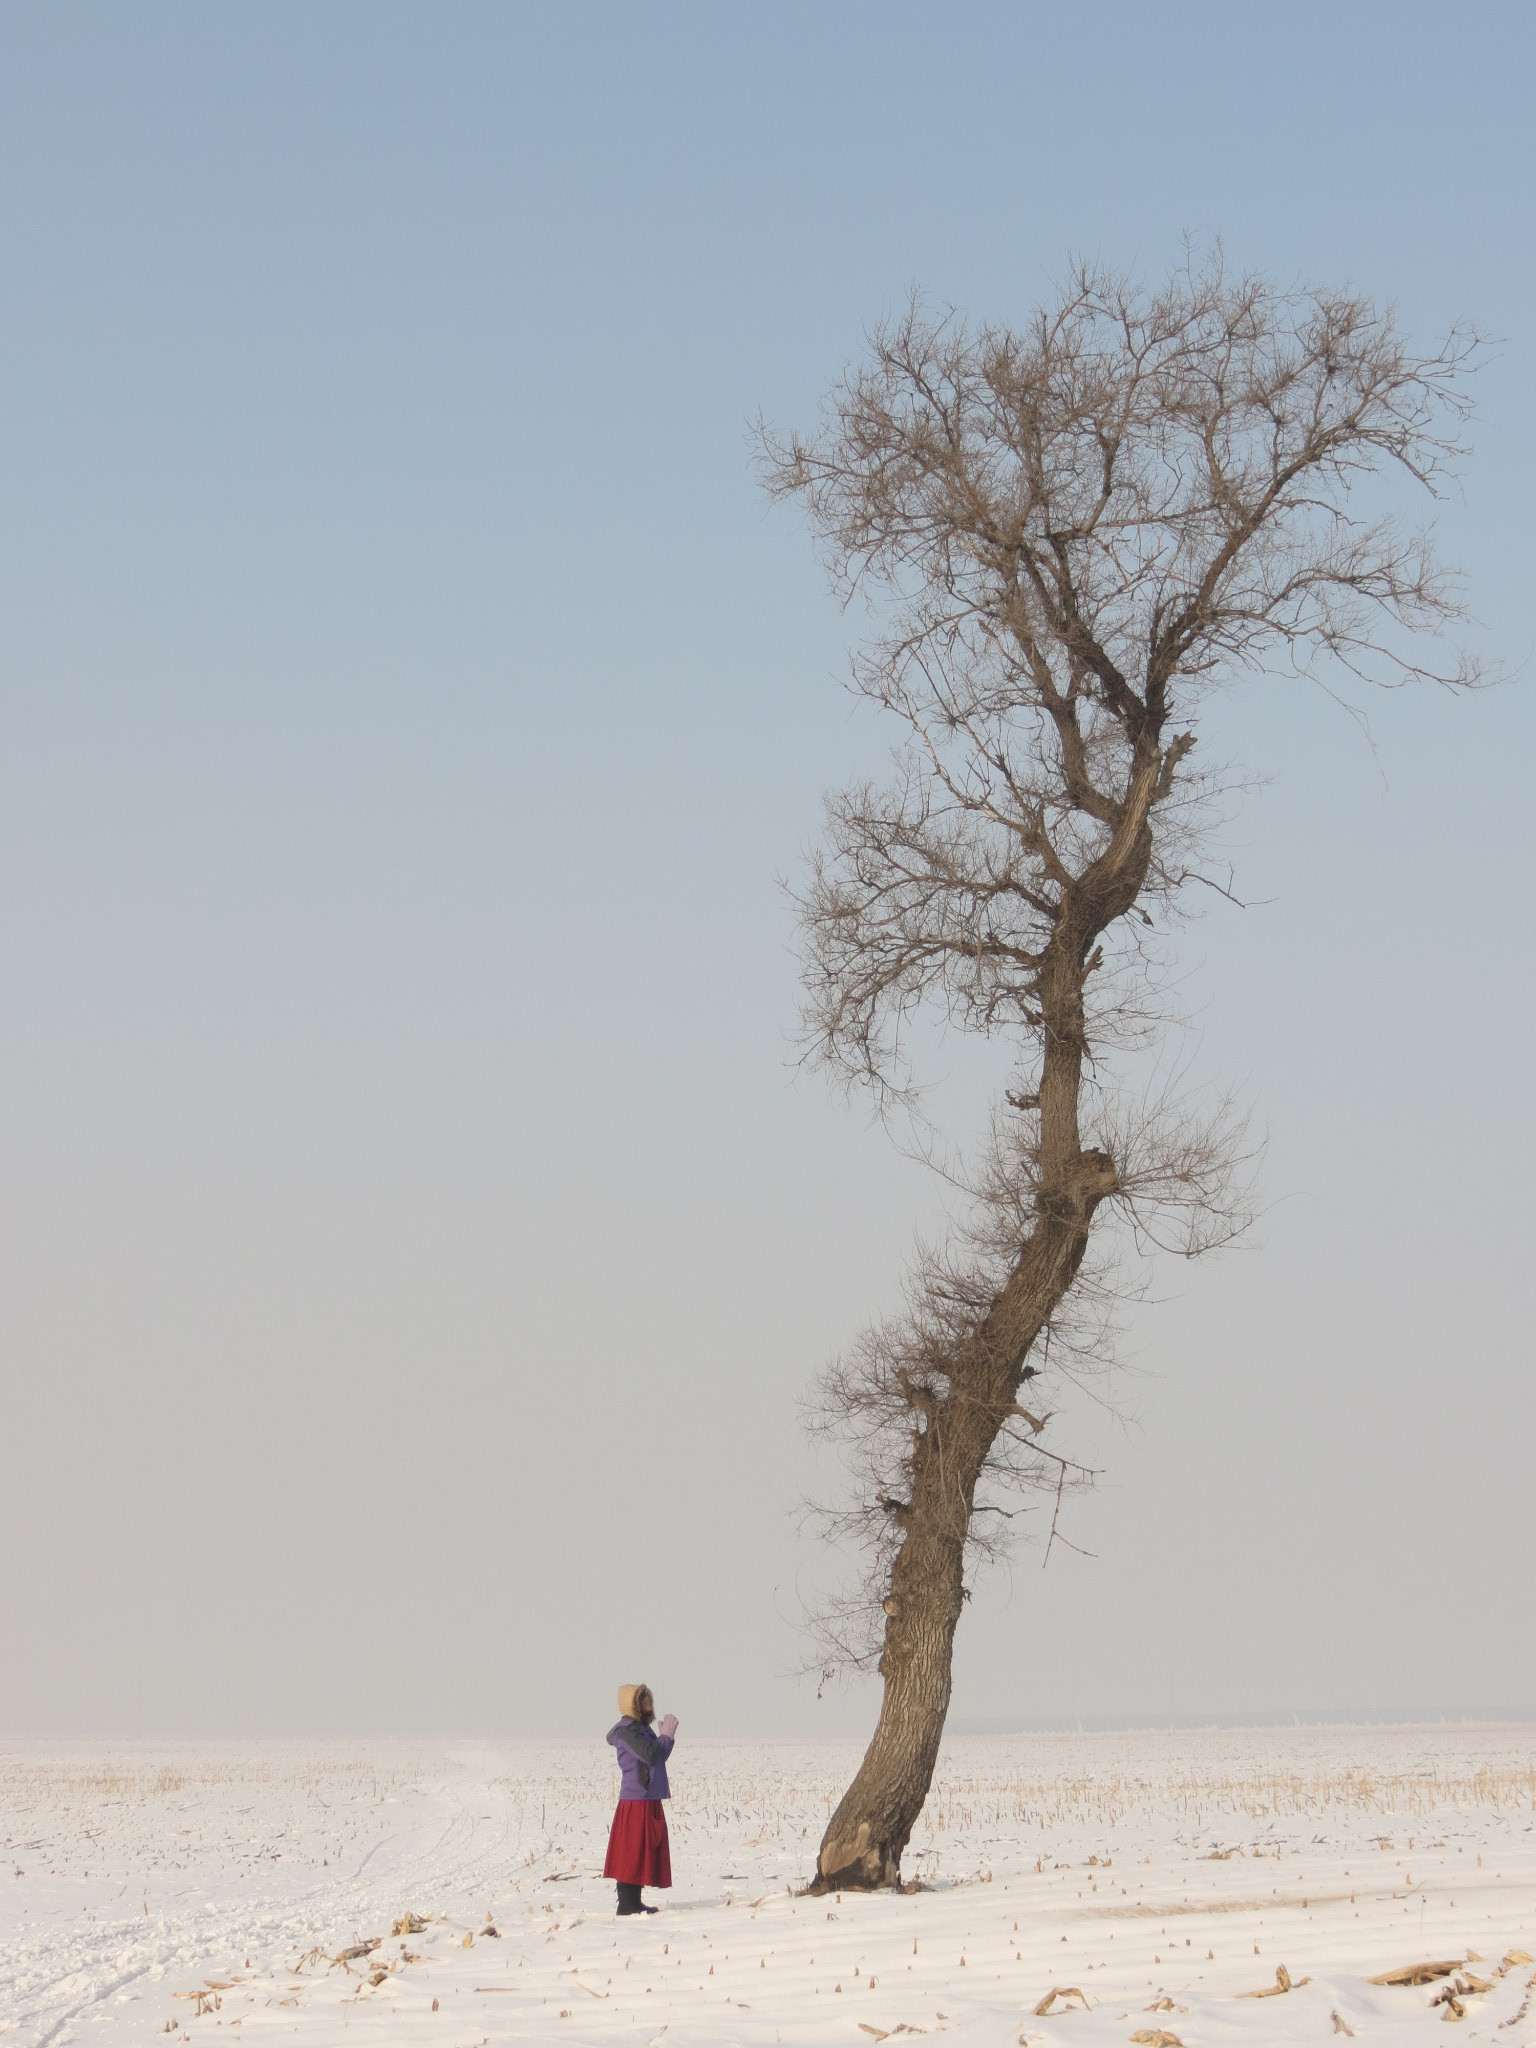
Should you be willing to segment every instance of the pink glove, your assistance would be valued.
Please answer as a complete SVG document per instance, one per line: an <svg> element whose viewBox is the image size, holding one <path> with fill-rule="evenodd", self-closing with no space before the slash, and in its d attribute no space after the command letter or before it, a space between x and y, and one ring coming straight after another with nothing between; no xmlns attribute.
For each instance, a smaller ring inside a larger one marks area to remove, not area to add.
<svg viewBox="0 0 1536 2048"><path fill-rule="evenodd" d="M674 1738L678 1727L678 1720L676 1715L670 1713L660 1718L657 1725L659 1734L663 1737L669 1739Z"/></svg>

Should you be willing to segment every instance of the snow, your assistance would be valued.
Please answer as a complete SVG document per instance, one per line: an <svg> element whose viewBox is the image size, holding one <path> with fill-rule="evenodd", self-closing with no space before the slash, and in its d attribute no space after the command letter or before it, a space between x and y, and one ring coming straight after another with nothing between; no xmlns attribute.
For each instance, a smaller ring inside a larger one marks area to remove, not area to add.
<svg viewBox="0 0 1536 2048"><path fill-rule="evenodd" d="M694 1741L683 1726L672 1772L673 1889L654 1918L619 1922L600 1870L617 1777L603 1742L124 1744L9 1743L0 1750L0 2040L35 2044L229 2040L356 2048L498 2048L501 2042L844 2045L925 2033L967 2043L1121 2043L1162 2030L1189 2047L1333 2040L1335 2011L1361 2042L1443 2039L1439 1986L1375 1987L1368 1976L1432 1957L1462 1960L1494 1988L1467 1998L1464 2039L1536 2043L1536 1966L1502 1959L1536 1947L1536 1729L1456 1726L1028 1736L950 1740L904 1869L923 1886L910 1894L800 1898L826 1818L859 1757L852 1743ZM1080 1988L1089 2007L1038 2017L1034 2006L1055 1986ZM1296 1988L1265 2000L1239 1997L1272 1984L1283 1963ZM371 1956L342 1966L328 1959L377 1937ZM407 1912L428 1920L420 1933L390 1934Z"/></svg>

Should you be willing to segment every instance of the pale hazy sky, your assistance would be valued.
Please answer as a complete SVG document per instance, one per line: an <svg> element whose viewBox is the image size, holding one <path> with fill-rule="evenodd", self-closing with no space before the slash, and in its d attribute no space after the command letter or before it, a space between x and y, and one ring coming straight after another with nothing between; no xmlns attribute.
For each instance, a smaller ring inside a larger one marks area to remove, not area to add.
<svg viewBox="0 0 1536 2048"><path fill-rule="evenodd" d="M1526 7L403 7L5 6L0 57L0 1732L575 1731L606 1726L617 1682L644 1677L695 1730L853 1730L872 1717L870 1687L823 1699L793 1677L795 1592L815 1565L789 1514L809 1475L793 1404L814 1366L887 1301L930 1193L876 1130L791 1071L795 971L777 875L793 872L828 786L884 745L839 689L850 639L795 516L766 512L748 469L747 420L804 421L867 325L916 283L978 316L1022 317L1078 250L1159 275L1186 232L1223 235L1233 263L1369 288L1426 340L1466 313L1496 337L1464 496L1442 515L1494 655L1526 673L1475 703L1408 694L1379 705L1375 755L1322 695L1251 682L1216 709L1205 744L1268 779L1230 833L1246 910L1210 915L1185 952L1204 1065L1235 1080L1270 1134L1266 1218L1250 1251L1163 1281L1133 1330L1135 1427L1078 1426L1109 1476L1072 1522L1086 1548L985 1581L961 1626L956 1719L1515 1706L1536 1702L1532 1386L1531 763L1536 19Z"/></svg>

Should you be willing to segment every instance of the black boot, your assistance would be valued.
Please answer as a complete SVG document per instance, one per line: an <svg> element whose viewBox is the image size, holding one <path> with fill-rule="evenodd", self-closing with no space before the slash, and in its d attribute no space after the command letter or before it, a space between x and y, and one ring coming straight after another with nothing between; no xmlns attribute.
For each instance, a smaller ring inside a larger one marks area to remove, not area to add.
<svg viewBox="0 0 1536 2048"><path fill-rule="evenodd" d="M617 1885L617 1915L621 1917L641 1913L645 1910L641 1898L641 1889L639 1885L620 1882Z"/></svg>

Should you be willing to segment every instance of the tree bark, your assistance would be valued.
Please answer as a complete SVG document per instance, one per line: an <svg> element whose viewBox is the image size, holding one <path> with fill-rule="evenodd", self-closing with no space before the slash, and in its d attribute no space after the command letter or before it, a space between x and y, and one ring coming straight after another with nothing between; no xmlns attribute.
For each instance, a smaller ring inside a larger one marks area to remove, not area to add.
<svg viewBox="0 0 1536 2048"><path fill-rule="evenodd" d="M1074 1279L1086 1247L1092 1211L1112 1188L1112 1165L1102 1152L1080 1153L1079 1189L1068 1218L1041 1224L946 1396L935 1401L914 1453L911 1505L895 1504L906 1530L892 1573L880 1670L885 1682L879 1721L859 1770L825 1831L812 1890L898 1885L901 1858L929 1791L950 1701L953 1638L965 1595L962 1566L977 1486L987 1454L1015 1407L1028 1351Z"/></svg>
<svg viewBox="0 0 1536 2048"><path fill-rule="evenodd" d="M929 1790L950 1700L953 1638L962 1602L963 1543L921 1546L931 1553L921 1561L932 1575L921 1597L909 1594L906 1608L894 1591L888 1603L886 1642L881 1661L885 1684L879 1721L860 1768L829 1824L821 1844L813 1892L842 1887L868 1889L899 1884L901 1857ZM909 1542L902 1551L902 1564L916 1563L918 1546Z"/></svg>

